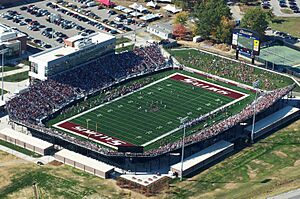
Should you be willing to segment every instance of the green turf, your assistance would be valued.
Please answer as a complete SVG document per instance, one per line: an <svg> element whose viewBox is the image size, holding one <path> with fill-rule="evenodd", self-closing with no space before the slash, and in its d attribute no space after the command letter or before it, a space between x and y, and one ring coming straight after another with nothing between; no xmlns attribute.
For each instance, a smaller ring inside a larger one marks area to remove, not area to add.
<svg viewBox="0 0 300 199"><path fill-rule="evenodd" d="M204 90L204 89L170 79L166 79L142 90L101 107L76 118L70 121L85 127L87 126L87 120L89 119L88 129L96 130L96 124L97 126L97 131L108 135L113 136L136 145L141 145L162 135L176 128L180 125L178 118L188 116L191 120L214 110L234 100L228 97Z"/></svg>
<svg viewBox="0 0 300 199"><path fill-rule="evenodd" d="M253 101L254 97L254 93L245 89L214 80L205 78L196 74L188 73L190 72L180 71L180 73L197 78L198 79L213 83L238 91L245 93L250 96L233 105L235 106L230 106L227 111L219 114L214 118L201 123L197 125L192 128L188 128L186 133L189 135L193 134L203 127L205 125L209 126L217 122L226 118L230 115L235 114L242 110L245 106ZM47 126L50 127L55 124L63 120L67 119L91 108L99 105L103 103L102 100L105 95L106 94L102 94L92 97L86 100L81 102L76 106L66 110L64 113L57 116L46 123ZM169 70L171 71L166 71L153 75L142 77L135 80L123 83L120 85L113 87L113 90L121 89L130 85L134 83L142 82L146 79L151 79L150 83L179 71L177 70ZM145 151L158 147L164 144L170 143L179 140L182 136L182 130L173 133L149 145L144 148ZM79 139L86 141L92 141L79 136L74 135L64 131L64 133L67 133ZM90 121L89 124L89 128L95 128L96 124ZM86 127L86 120L83 125ZM100 129L100 124L97 124L99 127Z"/></svg>
<svg viewBox="0 0 300 199"><path fill-rule="evenodd" d="M28 79L29 75L28 77L28 71L24 71L26 72L17 73L12 75L6 76L2 79L4 79L4 81L9 82L18 82Z"/></svg>
<svg viewBox="0 0 300 199"><path fill-rule="evenodd" d="M286 46L272 46L270 47L269 47L261 49L259 58L265 60L269 62L275 63L277 65L282 65L291 66L300 65L300 52Z"/></svg>
<svg viewBox="0 0 300 199"><path fill-rule="evenodd" d="M0 139L0 145L4 146L19 152L24 154L27 155L34 157L42 157L41 155L26 149L21 147L8 142L6 142Z"/></svg>

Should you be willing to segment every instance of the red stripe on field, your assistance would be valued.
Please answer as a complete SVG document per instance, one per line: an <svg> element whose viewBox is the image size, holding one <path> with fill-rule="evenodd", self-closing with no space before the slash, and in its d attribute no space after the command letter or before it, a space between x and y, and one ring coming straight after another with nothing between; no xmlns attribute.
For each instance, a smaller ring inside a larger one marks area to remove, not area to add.
<svg viewBox="0 0 300 199"><path fill-rule="evenodd" d="M173 76L172 75L171 79L182 82L198 87L202 88L208 91L212 92L229 97L234 99L238 99L244 96L243 94L232 91L225 88L220 87L216 85L211 84L203 81L188 77L178 74L177 74Z"/></svg>
<svg viewBox="0 0 300 199"><path fill-rule="evenodd" d="M91 130L85 128L80 125L70 122L64 122L64 123L57 125L60 127L68 130L74 132L75 135L76 133L86 137L87 139L96 140L100 142L108 144L108 145L116 147L121 146L125 147L132 146L136 146L132 144L110 136L106 135L102 133Z"/></svg>

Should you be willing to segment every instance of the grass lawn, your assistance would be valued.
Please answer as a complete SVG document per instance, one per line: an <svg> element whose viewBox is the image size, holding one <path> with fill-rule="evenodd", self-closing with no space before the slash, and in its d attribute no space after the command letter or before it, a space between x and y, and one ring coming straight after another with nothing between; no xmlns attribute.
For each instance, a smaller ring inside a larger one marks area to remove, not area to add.
<svg viewBox="0 0 300 199"><path fill-rule="evenodd" d="M132 41L130 39L125 37L120 37L122 38L117 38L116 41L116 45L117 45L129 42Z"/></svg>
<svg viewBox="0 0 300 199"><path fill-rule="evenodd" d="M116 48L115 52L116 51L118 53L126 51L132 51L134 47L133 43L132 45L124 46L126 47Z"/></svg>
<svg viewBox="0 0 300 199"><path fill-rule="evenodd" d="M17 73L12 75L6 76L2 79L4 79L4 81L9 82L18 82L28 79L29 75L28 77L28 71L24 71L26 72Z"/></svg>
<svg viewBox="0 0 300 199"><path fill-rule="evenodd" d="M262 198L292 189L300 188L300 130L299 132L300 120L277 132L265 139L260 141L252 146L247 148L192 178L182 182L175 182L171 185L172 189L168 191L167 198L203 198L207 199L212 198Z"/></svg>
<svg viewBox="0 0 300 199"><path fill-rule="evenodd" d="M300 17L276 17L270 25L272 28L273 29L279 31L290 33L292 35L298 37L300 37Z"/></svg>
<svg viewBox="0 0 300 199"><path fill-rule="evenodd" d="M113 180L105 180L101 178L93 176L84 172L65 165L57 166L49 165L39 166L35 164L24 161L4 152L0 151L0 198L14 199L17 198L35 198L32 186L33 182L37 184L39 194L41 198L53 198L76 199L80 199L88 197L93 198L112 198L117 199L126 198L130 195L138 195L122 189L118 188Z"/></svg>
<svg viewBox="0 0 300 199"><path fill-rule="evenodd" d="M293 124L256 143L251 148L247 148L205 171L189 179L184 180L183 182L173 181L169 189L164 193L152 198L159 199L182 199L189 198L218 199L228 198L232 199L249 198L264 198L294 189L300 188L300 172L299 168L300 164L300 120ZM114 180L104 180L65 165L57 166L48 165L40 166L30 163L25 162L7 153L0 151L0 198L6 198L10 199L19 198L34 198L33 190L31 186L33 182L37 183L39 192L42 198L65 198L80 199L85 197L90 198L132 198L139 199L146 198L141 195L127 190L118 188Z"/></svg>
<svg viewBox="0 0 300 199"><path fill-rule="evenodd" d="M285 8L287 9L281 9L281 12L287 14L293 14L294 13L291 9Z"/></svg>
<svg viewBox="0 0 300 199"><path fill-rule="evenodd" d="M15 70L20 69L20 67L12 66L4 66L3 71L6 72ZM2 72L2 68L0 66L0 72Z"/></svg>
<svg viewBox="0 0 300 199"><path fill-rule="evenodd" d="M41 155L26 149L21 147L8 142L6 142L2 140L0 140L0 145L4 146L19 152L24 154L27 155L34 157L41 157Z"/></svg>

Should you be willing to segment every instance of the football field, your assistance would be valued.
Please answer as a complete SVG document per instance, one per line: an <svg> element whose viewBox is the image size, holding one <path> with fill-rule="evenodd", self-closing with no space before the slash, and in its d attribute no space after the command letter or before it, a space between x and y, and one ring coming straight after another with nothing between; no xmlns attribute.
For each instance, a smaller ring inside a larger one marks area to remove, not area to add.
<svg viewBox="0 0 300 199"><path fill-rule="evenodd" d="M175 73L147 85L142 88L98 106L60 122L54 125L54 127L65 131L94 141L113 148L120 145L127 146L146 146L163 138L181 129L180 123L180 119L187 116L189 121L198 118L207 114L216 112L247 97L248 95L222 86L179 73Z"/></svg>

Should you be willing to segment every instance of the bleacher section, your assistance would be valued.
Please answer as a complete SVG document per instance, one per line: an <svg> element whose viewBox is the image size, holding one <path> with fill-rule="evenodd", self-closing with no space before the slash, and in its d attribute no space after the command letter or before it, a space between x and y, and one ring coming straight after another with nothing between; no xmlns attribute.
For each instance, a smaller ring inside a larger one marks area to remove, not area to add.
<svg viewBox="0 0 300 199"><path fill-rule="evenodd" d="M5 141L16 145L21 147L39 154L44 155L51 153L53 149L53 144L47 142L43 140L33 137L29 135L24 134L14 130L13 129L5 128L0 131L0 139L4 140Z"/></svg>
<svg viewBox="0 0 300 199"><path fill-rule="evenodd" d="M94 159L74 152L66 149L64 149L54 154L55 158L59 161L63 163L79 169L97 176L105 179L108 178L110 173L114 171L114 167L107 164Z"/></svg>
<svg viewBox="0 0 300 199"><path fill-rule="evenodd" d="M255 139L271 131L279 126L283 125L283 124L288 122L296 118L297 116L298 118L300 113L299 111L300 109L291 106L287 106L282 109L270 115L263 119L256 122L254 128L254 139ZM251 134L252 129L252 125L250 125L246 127L245 130L247 133Z"/></svg>
<svg viewBox="0 0 300 199"><path fill-rule="evenodd" d="M220 141L216 143L185 159L183 163L183 176L186 176L197 170L202 168L210 163L211 163L217 160L221 157L233 151L234 149L234 144L223 140ZM181 175L181 162L178 163L171 166L171 170L173 173L177 173L180 177Z"/></svg>

